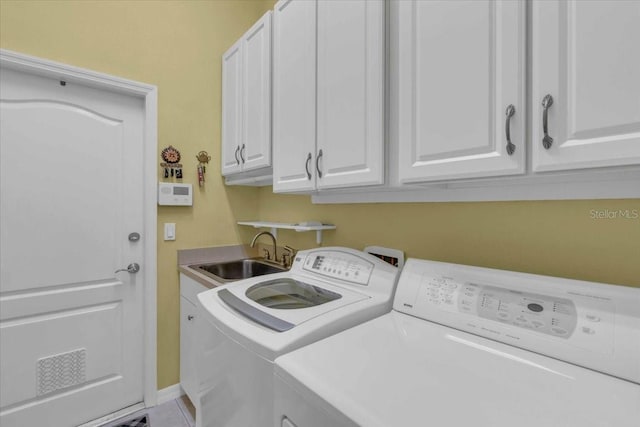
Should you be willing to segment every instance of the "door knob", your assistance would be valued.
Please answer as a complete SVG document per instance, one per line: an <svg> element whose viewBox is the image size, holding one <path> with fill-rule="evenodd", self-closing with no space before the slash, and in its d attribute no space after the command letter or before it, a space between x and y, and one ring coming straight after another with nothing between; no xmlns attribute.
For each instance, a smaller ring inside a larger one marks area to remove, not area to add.
<svg viewBox="0 0 640 427"><path fill-rule="evenodd" d="M132 273L137 273L140 269L140 267L138 263L131 263L125 268L116 270L115 273L124 272Z"/></svg>

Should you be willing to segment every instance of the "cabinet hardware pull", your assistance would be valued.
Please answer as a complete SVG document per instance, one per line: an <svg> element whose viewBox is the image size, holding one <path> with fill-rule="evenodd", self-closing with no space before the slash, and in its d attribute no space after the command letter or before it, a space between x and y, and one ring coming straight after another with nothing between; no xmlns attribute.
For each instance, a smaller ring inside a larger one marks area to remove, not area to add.
<svg viewBox="0 0 640 427"><path fill-rule="evenodd" d="M237 147L234 154L237 164L238 165L240 165L240 161L238 157L238 153L240 149L240 148L238 145Z"/></svg>
<svg viewBox="0 0 640 427"><path fill-rule="evenodd" d="M187 321L188 320L190 321L194 319L194 316L192 315L188 315L187 317Z"/></svg>
<svg viewBox="0 0 640 427"><path fill-rule="evenodd" d="M240 157L243 164L245 163L245 159L244 155L245 149L245 144L243 144L240 150Z"/></svg>
<svg viewBox="0 0 640 427"><path fill-rule="evenodd" d="M322 173L319 168L319 161L320 159L323 155L323 151L324 150L320 149L316 158L316 168L318 175L319 178L322 178Z"/></svg>
<svg viewBox="0 0 640 427"><path fill-rule="evenodd" d="M548 110L551 105L553 105L553 98L549 93L543 98L542 105L544 109L543 112L543 128L544 136L542 142L545 149L549 149L552 145L553 139L548 133Z"/></svg>
<svg viewBox="0 0 640 427"><path fill-rule="evenodd" d="M308 156L305 163L305 168L308 180L311 180L311 174L309 170L309 165L312 158L312 157L311 153L308 153Z"/></svg>
<svg viewBox="0 0 640 427"><path fill-rule="evenodd" d="M510 135L510 122L511 118L515 113L515 107L511 103L506 110L506 119L505 130L507 143L506 147L507 155L511 155L515 152L516 148L515 144L512 143Z"/></svg>

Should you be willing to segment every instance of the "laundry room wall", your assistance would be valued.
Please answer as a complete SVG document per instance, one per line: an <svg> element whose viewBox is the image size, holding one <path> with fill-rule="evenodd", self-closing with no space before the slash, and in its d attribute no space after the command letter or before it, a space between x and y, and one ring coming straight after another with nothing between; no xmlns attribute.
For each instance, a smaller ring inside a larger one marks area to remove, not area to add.
<svg viewBox="0 0 640 427"><path fill-rule="evenodd" d="M179 292L176 251L180 249L247 242L253 230L236 226L236 220L257 218L258 189L224 186L220 173L221 56L265 11L272 7L272 2L232 0L200 1L21 1L1 0L0 5L0 47L15 51L146 83L157 85L159 97L158 114L159 150L171 144L181 152L184 166L184 182L194 184L194 207L158 207L158 387L163 388L179 382ZM197 184L195 155L201 150L207 150L212 158L207 170L205 187L199 188ZM164 222L176 223L177 241L163 242L162 237Z"/></svg>
<svg viewBox="0 0 640 427"><path fill-rule="evenodd" d="M338 245L361 248L371 244L403 249L411 257L585 280L640 287L640 199L443 203L410 203L313 205L309 196L273 194L270 186L260 189L259 218L265 221L293 222L315 220L335 224L337 230L323 232L323 246ZM315 233L300 233L281 229L278 233L279 244L302 248L316 247ZM629 216L619 215L620 210Z"/></svg>

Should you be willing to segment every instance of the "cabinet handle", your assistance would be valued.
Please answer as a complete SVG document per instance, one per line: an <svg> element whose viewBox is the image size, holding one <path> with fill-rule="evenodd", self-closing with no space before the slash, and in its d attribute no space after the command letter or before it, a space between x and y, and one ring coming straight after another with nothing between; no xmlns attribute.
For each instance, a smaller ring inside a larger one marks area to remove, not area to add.
<svg viewBox="0 0 640 427"><path fill-rule="evenodd" d="M548 110L551 105L553 105L553 98L549 93L543 98L542 105L544 109L543 112L543 128L544 136L542 142L545 149L549 149L552 145L553 139L548 133Z"/></svg>
<svg viewBox="0 0 640 427"><path fill-rule="evenodd" d="M506 110L506 118L505 131L507 143L506 148L508 155L512 155L515 152L516 148L515 144L512 143L510 135L510 122L511 118L515 113L515 107L511 103Z"/></svg>
<svg viewBox="0 0 640 427"><path fill-rule="evenodd" d="M322 178L322 173L319 168L319 163L320 159L323 155L323 151L324 150L320 149L317 155L316 160L316 168L318 175L319 178Z"/></svg>
<svg viewBox="0 0 640 427"><path fill-rule="evenodd" d="M238 157L238 153L240 149L240 148L238 145L237 147L234 154L237 164L238 165L240 165L240 161Z"/></svg>
<svg viewBox="0 0 640 427"><path fill-rule="evenodd" d="M312 154L308 152L308 156L305 163L305 168L308 180L311 180L311 174L309 170L309 165L312 158Z"/></svg>
<svg viewBox="0 0 640 427"><path fill-rule="evenodd" d="M188 315L187 318L188 321L190 321L194 319L194 316L192 315Z"/></svg>
<svg viewBox="0 0 640 427"><path fill-rule="evenodd" d="M244 155L245 149L245 144L243 144L241 149L240 150L240 157L243 164L245 163L245 159Z"/></svg>

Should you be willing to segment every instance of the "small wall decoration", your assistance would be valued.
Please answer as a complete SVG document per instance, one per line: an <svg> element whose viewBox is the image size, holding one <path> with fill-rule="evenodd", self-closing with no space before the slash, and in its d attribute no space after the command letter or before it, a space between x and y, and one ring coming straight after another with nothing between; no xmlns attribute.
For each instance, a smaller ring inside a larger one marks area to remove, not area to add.
<svg viewBox="0 0 640 427"><path fill-rule="evenodd" d="M204 176L206 172L206 164L211 160L211 156L205 151L200 151L196 156L199 163L197 167L198 181L200 186L204 186L205 178Z"/></svg>
<svg viewBox="0 0 640 427"><path fill-rule="evenodd" d="M174 177L174 175L176 179L183 179L182 166L179 162L181 158L180 152L171 145L161 151L161 158L165 161L159 165L164 168L164 178Z"/></svg>

